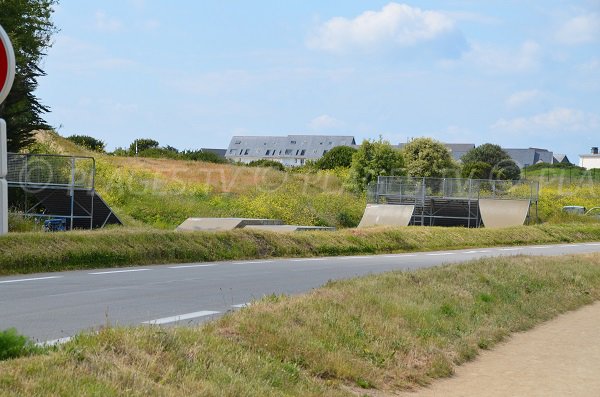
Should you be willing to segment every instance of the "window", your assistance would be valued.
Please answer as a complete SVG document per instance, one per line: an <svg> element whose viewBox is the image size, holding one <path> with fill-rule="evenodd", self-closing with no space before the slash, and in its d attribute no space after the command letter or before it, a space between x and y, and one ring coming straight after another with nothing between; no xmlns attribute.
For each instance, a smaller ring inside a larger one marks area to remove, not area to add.
<svg viewBox="0 0 600 397"><path fill-rule="evenodd" d="M238 151L235 149L230 149L229 153L230 155L235 153Z"/></svg>
<svg viewBox="0 0 600 397"><path fill-rule="evenodd" d="M290 141L292 142L290 143L295 145L297 142L295 141Z"/></svg>
<svg viewBox="0 0 600 397"><path fill-rule="evenodd" d="M247 149L244 151L244 155L248 155L250 150L251 149Z"/></svg>
<svg viewBox="0 0 600 397"><path fill-rule="evenodd" d="M324 156L328 151L329 150L324 150L323 153Z"/></svg>
<svg viewBox="0 0 600 397"><path fill-rule="evenodd" d="M323 142L320 142L320 145L323 145Z"/></svg>
<svg viewBox="0 0 600 397"><path fill-rule="evenodd" d="M234 144L238 145L241 144L241 140L236 140Z"/></svg>
<svg viewBox="0 0 600 397"><path fill-rule="evenodd" d="M317 152L316 148L313 152L315 155Z"/></svg>
<svg viewBox="0 0 600 397"><path fill-rule="evenodd" d="M285 155L292 155L292 149L286 149L285 151Z"/></svg>
<svg viewBox="0 0 600 397"><path fill-rule="evenodd" d="M267 156L269 156L271 152L269 151L271 150L267 150L265 154Z"/></svg>
<svg viewBox="0 0 600 397"><path fill-rule="evenodd" d="M333 145L333 141L332 143L330 140L329 145Z"/></svg>
<svg viewBox="0 0 600 397"><path fill-rule="evenodd" d="M296 152L296 156L298 156L298 155L300 151L301 150L297 150Z"/></svg>
<svg viewBox="0 0 600 397"><path fill-rule="evenodd" d="M282 153L282 150L279 150L279 155L283 154Z"/></svg>
<svg viewBox="0 0 600 397"><path fill-rule="evenodd" d="M306 152L306 150L301 150L300 154L301 156L305 156Z"/></svg>

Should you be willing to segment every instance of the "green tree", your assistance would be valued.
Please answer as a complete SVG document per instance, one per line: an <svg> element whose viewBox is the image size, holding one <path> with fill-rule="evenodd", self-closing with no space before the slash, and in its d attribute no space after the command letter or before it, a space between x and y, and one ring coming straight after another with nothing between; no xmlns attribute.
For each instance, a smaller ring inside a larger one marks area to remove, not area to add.
<svg viewBox="0 0 600 397"><path fill-rule="evenodd" d="M105 152L105 143L102 141L93 137L85 135L73 135L66 138L68 140L78 145L93 151L100 152Z"/></svg>
<svg viewBox="0 0 600 397"><path fill-rule="evenodd" d="M51 46L51 37L57 30L51 20L53 6L58 2L54 0L0 0L0 25L5 29L11 40L15 51L16 63L16 74L14 83L11 91L5 102L0 107L0 117L6 120L7 126L7 142L9 151L17 151L34 142L33 131L49 128L43 118L43 114L48 112L49 108L41 103L34 93L38 85L38 78L46 75L40 66L46 50Z"/></svg>
<svg viewBox="0 0 600 397"><path fill-rule="evenodd" d="M357 150L351 147L347 146L339 146L332 149L315 162L316 168L323 170L328 170L338 168L346 168L350 167L352 163L352 159L354 154Z"/></svg>
<svg viewBox="0 0 600 397"><path fill-rule="evenodd" d="M392 147L390 143L381 139L374 141L364 140L357 152L353 156L349 180L350 187L357 191L364 191L371 182L376 181L378 176L384 176L403 175L403 170L404 162L400 151Z"/></svg>
<svg viewBox="0 0 600 397"><path fill-rule="evenodd" d="M464 165L461 172L461 176L464 178L475 179L489 179L492 174L492 166L485 162L478 161L465 164Z"/></svg>
<svg viewBox="0 0 600 397"><path fill-rule="evenodd" d="M129 148L130 155L138 154L149 149L157 149L159 146L159 142L155 140L146 138L140 138L132 142Z"/></svg>
<svg viewBox="0 0 600 397"><path fill-rule="evenodd" d="M487 177L493 179L516 180L520 178L520 170L516 163L511 158L506 151L505 151L498 145L487 143L470 150L462 157L463 167L463 176L468 178L469 169L473 163L481 162L486 163L490 166L491 170Z"/></svg>
<svg viewBox="0 0 600 397"><path fill-rule="evenodd" d="M428 138L418 138L412 140L403 147L402 151L404 158L407 174L414 177L448 177L456 168L450 152L445 145L435 140Z"/></svg>

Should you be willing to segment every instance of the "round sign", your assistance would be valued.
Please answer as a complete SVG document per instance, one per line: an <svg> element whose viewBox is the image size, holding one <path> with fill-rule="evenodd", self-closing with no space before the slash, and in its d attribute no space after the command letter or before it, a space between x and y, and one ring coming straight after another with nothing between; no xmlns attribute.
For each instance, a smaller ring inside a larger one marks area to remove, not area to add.
<svg viewBox="0 0 600 397"><path fill-rule="evenodd" d="M14 81L15 73L15 57L13 48L9 38L4 30L0 25L0 104L6 99Z"/></svg>

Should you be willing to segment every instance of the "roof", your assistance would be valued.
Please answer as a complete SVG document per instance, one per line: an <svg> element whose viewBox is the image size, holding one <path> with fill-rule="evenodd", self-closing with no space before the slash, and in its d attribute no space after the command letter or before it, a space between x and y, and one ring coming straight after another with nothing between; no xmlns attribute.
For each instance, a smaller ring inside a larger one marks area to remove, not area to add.
<svg viewBox="0 0 600 397"><path fill-rule="evenodd" d="M554 154L554 163L571 163L566 154Z"/></svg>
<svg viewBox="0 0 600 397"><path fill-rule="evenodd" d="M540 163L545 163L552 164L554 159L554 154L546 149L534 148L503 148L507 153L515 162L520 168Z"/></svg>
<svg viewBox="0 0 600 397"><path fill-rule="evenodd" d="M256 157L267 158L271 156L276 157L301 157L309 159L316 159L321 157L326 152L337 146L352 146L356 144L355 138L351 136L327 135L289 135L285 136L233 136L227 150L226 157L237 157L241 155L252 157Z"/></svg>
<svg viewBox="0 0 600 397"><path fill-rule="evenodd" d="M469 151L475 148L476 146L475 144L467 143L442 143L451 153L454 159L454 160L458 161ZM401 143L396 146L401 149L407 144L405 143Z"/></svg>

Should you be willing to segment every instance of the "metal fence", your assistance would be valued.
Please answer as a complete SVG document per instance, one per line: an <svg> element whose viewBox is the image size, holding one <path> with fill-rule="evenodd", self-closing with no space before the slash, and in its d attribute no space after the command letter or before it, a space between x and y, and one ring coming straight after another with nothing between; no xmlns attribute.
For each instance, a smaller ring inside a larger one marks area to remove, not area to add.
<svg viewBox="0 0 600 397"><path fill-rule="evenodd" d="M421 178L390 176L379 176L377 182L369 185L368 190L368 200L372 203L380 202L383 197L399 197L412 198L416 200L431 197L437 198L458 199L477 200L481 198L504 199L522 199L537 202L539 197L539 182L520 180L516 181L451 178Z"/></svg>
<svg viewBox="0 0 600 397"><path fill-rule="evenodd" d="M94 188L95 168L95 160L91 157L78 157L57 155L35 154L24 154L8 153L8 171L6 179L9 185L18 185L22 187L64 188L92 190Z"/></svg>

